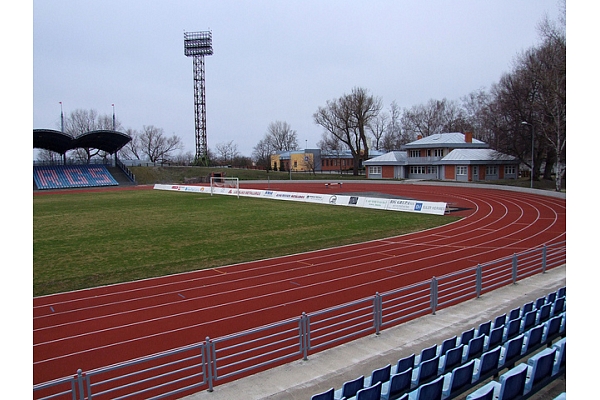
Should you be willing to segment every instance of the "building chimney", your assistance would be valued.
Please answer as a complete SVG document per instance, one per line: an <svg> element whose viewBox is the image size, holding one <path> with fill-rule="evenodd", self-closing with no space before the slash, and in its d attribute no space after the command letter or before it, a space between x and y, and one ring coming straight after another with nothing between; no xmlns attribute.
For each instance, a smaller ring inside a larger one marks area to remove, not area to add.
<svg viewBox="0 0 600 400"><path fill-rule="evenodd" d="M422 135L418 135L417 138L417 140L419 140L423 138L423 136Z"/></svg>
<svg viewBox="0 0 600 400"><path fill-rule="evenodd" d="M472 132L466 132L465 135L465 143L472 143Z"/></svg>

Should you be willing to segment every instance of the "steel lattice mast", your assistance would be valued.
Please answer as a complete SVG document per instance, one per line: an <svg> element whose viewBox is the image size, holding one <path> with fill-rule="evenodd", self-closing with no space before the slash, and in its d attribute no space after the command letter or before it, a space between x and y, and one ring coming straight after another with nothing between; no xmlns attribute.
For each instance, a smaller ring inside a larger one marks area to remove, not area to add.
<svg viewBox="0 0 600 400"><path fill-rule="evenodd" d="M206 106L205 83L205 67L204 56L213 54L212 43L212 32L208 31L203 31L199 32L184 32L184 51L186 56L193 57L194 91L195 119L195 129L196 149L195 162L208 165L208 152L206 126Z"/></svg>

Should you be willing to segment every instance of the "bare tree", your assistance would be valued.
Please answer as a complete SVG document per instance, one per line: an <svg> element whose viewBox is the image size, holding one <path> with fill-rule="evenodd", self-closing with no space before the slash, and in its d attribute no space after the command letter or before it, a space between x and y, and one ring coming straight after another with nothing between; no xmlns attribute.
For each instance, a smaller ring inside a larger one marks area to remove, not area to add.
<svg viewBox="0 0 600 400"><path fill-rule="evenodd" d="M276 121L269 124L264 140L266 140L273 151L289 151L298 150L299 146L296 131L291 129L291 126L286 122Z"/></svg>
<svg viewBox="0 0 600 400"><path fill-rule="evenodd" d="M147 157L150 162L167 162L171 160L175 151L184 149L181 140L178 136L174 135L170 137L166 137L162 128L158 128L150 125L148 126L143 126L143 128L139 135L139 140L140 152Z"/></svg>
<svg viewBox="0 0 600 400"><path fill-rule="evenodd" d="M65 132L75 137L77 137L85 133L96 130L104 129L113 130L113 125L112 116L104 115L98 115L97 111L93 109L89 110L78 109L71 112L65 120ZM88 148L80 148L73 151L76 159L88 163L95 157L106 157L106 153L98 149ZM115 129L120 129L121 123L115 119Z"/></svg>
<svg viewBox="0 0 600 400"><path fill-rule="evenodd" d="M402 145L410 142L412 139L402 131L400 120L402 112L395 100L390 104L389 111L389 121L381 142L381 149L385 151L390 151L399 150Z"/></svg>
<svg viewBox="0 0 600 400"><path fill-rule="evenodd" d="M256 165L263 168L267 170L271 170L271 163L270 159L271 155L275 153L274 148L269 140L265 137L266 138L261 139L253 149L252 158Z"/></svg>
<svg viewBox="0 0 600 400"><path fill-rule="evenodd" d="M219 162L223 165L232 164L234 163L234 159L239 156L237 144L235 144L232 139L231 141L224 143L218 143L216 146L217 158Z"/></svg>
<svg viewBox="0 0 600 400"><path fill-rule="evenodd" d="M330 138L326 139L326 142L333 142L335 138L344 144L350 151L353 157L353 174L357 176L360 162L360 157L368 158L369 145L366 133L367 126L377 117L381 109L381 99L368 95L366 90L362 88L354 88L351 94L342 95L339 99L328 101L326 107L319 107L317 111L313 115L315 123L323 127L326 133Z"/></svg>
<svg viewBox="0 0 600 400"><path fill-rule="evenodd" d="M375 150L380 150L383 143L383 138L388 128L389 124L390 117L387 112L382 112L372 119L371 123L369 124L368 128L374 140L374 146Z"/></svg>

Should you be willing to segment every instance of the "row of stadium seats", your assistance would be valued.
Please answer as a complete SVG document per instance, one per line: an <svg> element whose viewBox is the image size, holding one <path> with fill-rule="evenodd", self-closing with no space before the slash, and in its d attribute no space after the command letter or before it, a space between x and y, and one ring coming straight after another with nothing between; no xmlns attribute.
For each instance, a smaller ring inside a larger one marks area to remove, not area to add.
<svg viewBox="0 0 600 400"><path fill-rule="evenodd" d="M108 186L114 186L119 184L104 165L61 165L59 166L34 166L34 181L38 189L50 189L73 188L87 187Z"/></svg>
<svg viewBox="0 0 600 400"><path fill-rule="evenodd" d="M332 388L325 392L313 395L311 400L347 400L436 399L443 400L455 398L482 384L491 377L496 377L504 370L508 370L498 382L493 380L469 395L473 399L486 399L489 394L504 399L512 398L502 384L509 377L511 382L521 379L524 369L526 373L521 393L532 394L565 371L566 315L566 286L556 291L495 318L466 331L459 336L454 336L445 340L439 345L434 345L424 349L418 355L412 354L399 360L394 366L390 364L372 371L369 377L362 376L346 382L339 389ZM515 363L528 356L530 364L520 364L516 370ZM550 357L552 361L551 375L547 374ZM563 339L552 345L554 341L562 336ZM512 378L513 373L520 378Z"/></svg>

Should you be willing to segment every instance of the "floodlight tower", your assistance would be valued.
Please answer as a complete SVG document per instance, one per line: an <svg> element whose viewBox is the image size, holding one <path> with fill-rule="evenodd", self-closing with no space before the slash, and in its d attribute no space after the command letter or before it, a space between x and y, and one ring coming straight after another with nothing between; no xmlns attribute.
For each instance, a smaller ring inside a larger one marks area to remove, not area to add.
<svg viewBox="0 0 600 400"><path fill-rule="evenodd" d="M202 31L200 32L184 32L184 50L185 56L193 57L194 90L195 120L196 156L195 157L196 163L208 164L208 152L206 128L206 109L205 86L205 69L204 56L213 55L212 42L212 32L208 31Z"/></svg>

